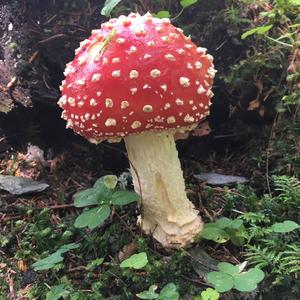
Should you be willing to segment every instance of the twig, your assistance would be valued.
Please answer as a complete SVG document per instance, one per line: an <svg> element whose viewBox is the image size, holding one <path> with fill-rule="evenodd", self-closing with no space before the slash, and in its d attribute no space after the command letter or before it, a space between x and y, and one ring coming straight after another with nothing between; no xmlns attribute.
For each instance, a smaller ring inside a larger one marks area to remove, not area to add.
<svg viewBox="0 0 300 300"><path fill-rule="evenodd" d="M206 215L209 219L210 221L214 221L214 219L204 206L202 208L204 211Z"/></svg>
<svg viewBox="0 0 300 300"><path fill-rule="evenodd" d="M8 278L9 290L9 298L10 300L14 300L15 299L14 284L13 279L11 275L11 271L13 270L9 269L7 277Z"/></svg>
<svg viewBox="0 0 300 300"><path fill-rule="evenodd" d="M274 131L277 124L278 119L279 115L279 113L277 112L274 119L271 130L268 142L266 154L266 179L268 191L269 195L272 196L271 187L270 189L269 172L269 152L271 140L273 137Z"/></svg>
<svg viewBox="0 0 300 300"><path fill-rule="evenodd" d="M52 209L60 209L74 207L74 203L70 203L72 204L67 204L55 205L47 207L47 208ZM37 208L40 209L44 209L42 208Z"/></svg>
<svg viewBox="0 0 300 300"><path fill-rule="evenodd" d="M121 217L115 210L114 213L120 220L125 226L126 228L132 235L133 236L135 237L136 235L135 234L131 229Z"/></svg>
<svg viewBox="0 0 300 300"><path fill-rule="evenodd" d="M197 279L190 278L183 275L181 275L182 278L189 281L197 284L206 286L207 287L211 287L213 286Z"/></svg>
<svg viewBox="0 0 300 300"><path fill-rule="evenodd" d="M50 37L40 41L37 43L41 45L41 44L45 44L54 40L62 38L65 38L70 37L68 35L64 34L57 34L55 35L54 35Z"/></svg>

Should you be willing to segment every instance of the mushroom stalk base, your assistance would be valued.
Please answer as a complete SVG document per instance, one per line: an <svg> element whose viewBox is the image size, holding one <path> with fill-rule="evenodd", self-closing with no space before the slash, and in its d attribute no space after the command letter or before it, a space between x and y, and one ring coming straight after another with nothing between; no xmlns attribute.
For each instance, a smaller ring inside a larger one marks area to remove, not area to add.
<svg viewBox="0 0 300 300"><path fill-rule="evenodd" d="M135 191L141 195L142 207L143 213L139 220L143 230L147 233L152 235L157 240L165 247L172 248L179 248L184 246L193 241L194 237L201 231L203 224L198 214L193 205L186 196L184 180L176 147L173 134L167 133L151 133L148 132L137 135L132 135L125 138L125 142L131 167Z"/></svg>

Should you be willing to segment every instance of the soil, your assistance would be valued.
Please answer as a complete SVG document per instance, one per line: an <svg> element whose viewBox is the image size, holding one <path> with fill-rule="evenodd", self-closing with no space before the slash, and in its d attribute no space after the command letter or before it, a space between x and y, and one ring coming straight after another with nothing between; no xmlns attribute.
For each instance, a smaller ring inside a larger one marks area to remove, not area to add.
<svg viewBox="0 0 300 300"><path fill-rule="evenodd" d="M115 144L102 143L98 146L94 146L65 128L65 123L60 117L61 112L56 103L60 95L59 86L63 78L64 65L74 56L74 49L78 47L79 42L88 36L91 30L99 25L105 19L100 14L99 1L74 1L36 0L16 1L5 1L0 7L0 16L3 21L0 26L0 83L2 102L6 108L0 115L0 153L2 174L25 175L25 170L28 165L25 158L28 144L36 145L44 151L47 165L38 170L38 176L34 176L36 169L29 175L49 182L52 187L48 192L50 205L60 204L51 193L65 185L62 190L70 193L88 186L101 175L113 173L119 175L129 167L123 143ZM195 171L195 166L200 169L213 170L233 175L251 176L252 172L247 160L251 139L259 133L269 130L269 119L261 119L257 126L257 116L251 113L240 112L229 118L230 107L235 101L228 92L222 79L218 78L215 83L215 95L210 118L191 134L189 139L177 141L178 148L184 169L188 177ZM212 1L207 12L200 16L199 24L208 24L196 30L192 38L212 50L212 54L216 57L215 64L220 73L225 72L230 64L240 57L242 48L226 28L220 26L219 13L211 22L207 22L208 15L212 15L212 11L218 12L224 9L224 1ZM193 13L192 8L183 18L189 18ZM11 167L13 160L17 160L18 167ZM79 185L72 183L73 178ZM231 161L240 162L231 165ZM202 130L206 126L208 130ZM86 176L87 180L82 179Z"/></svg>

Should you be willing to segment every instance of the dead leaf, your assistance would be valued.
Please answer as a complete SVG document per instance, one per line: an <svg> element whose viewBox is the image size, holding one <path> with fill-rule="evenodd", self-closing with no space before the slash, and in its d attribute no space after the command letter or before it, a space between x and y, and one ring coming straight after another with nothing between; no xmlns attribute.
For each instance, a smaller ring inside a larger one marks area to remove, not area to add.
<svg viewBox="0 0 300 300"><path fill-rule="evenodd" d="M2 269L6 267L8 265L4 263L0 263L0 269Z"/></svg>
<svg viewBox="0 0 300 300"><path fill-rule="evenodd" d="M247 109L248 111L252 111L260 107L260 105L261 105L259 100L257 99L250 101Z"/></svg>
<svg viewBox="0 0 300 300"><path fill-rule="evenodd" d="M136 243L132 242L127 245L126 244L118 254L118 258L121 262L126 259L133 255L137 249L137 247Z"/></svg>
<svg viewBox="0 0 300 300"><path fill-rule="evenodd" d="M19 260L17 263L18 269L22 272L26 272L28 268L26 262L23 260Z"/></svg>

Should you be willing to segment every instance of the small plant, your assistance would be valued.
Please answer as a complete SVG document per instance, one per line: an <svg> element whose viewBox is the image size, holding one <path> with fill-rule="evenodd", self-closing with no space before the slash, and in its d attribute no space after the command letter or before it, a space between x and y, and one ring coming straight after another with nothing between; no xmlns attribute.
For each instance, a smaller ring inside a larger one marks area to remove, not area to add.
<svg viewBox="0 0 300 300"><path fill-rule="evenodd" d="M215 289L211 288L207 288L204 292L203 290L200 295L193 298L193 300L218 300L220 296L219 291L218 293Z"/></svg>
<svg viewBox="0 0 300 300"><path fill-rule="evenodd" d="M142 253L132 255L132 256L122 262L120 265L121 268L125 268L140 269L144 267L148 264L148 260L147 255L145 252L140 252Z"/></svg>
<svg viewBox="0 0 300 300"><path fill-rule="evenodd" d="M214 222L205 224L203 230L200 234L200 238L201 237L205 239L214 241L218 243L224 243L229 240L235 245L239 246L245 244L245 238L247 235L245 228L241 219L231 219L223 217Z"/></svg>
<svg viewBox="0 0 300 300"><path fill-rule="evenodd" d="M84 207L89 207L82 212L76 219L74 225L76 228L80 228L87 227L92 229L100 225L110 216L111 210L111 206L121 206L129 204L138 200L139 196L135 192L131 191L124 191L116 189L117 181L117 177L113 175L108 175L100 178L96 181L93 187L78 193L74 195L74 202L75 206L79 208ZM90 206L95 206L97 207L90 208Z"/></svg>
<svg viewBox="0 0 300 300"><path fill-rule="evenodd" d="M122 0L106 0L103 7L101 11L101 14L107 17L109 17L112 11L121 1ZM183 10L197 3L199 1L197 0L182 0L178 1L181 7L182 8L177 17L182 14ZM161 10L155 14L154 15L158 18L170 18L171 16L171 12L167 10Z"/></svg>
<svg viewBox="0 0 300 300"><path fill-rule="evenodd" d="M50 269L54 268L57 264L57 263L62 262L64 258L63 258L62 254L79 247L79 244L74 243L70 243L60 247L57 251L48 256L43 259L36 262L32 265L35 271L38 271Z"/></svg>
<svg viewBox="0 0 300 300"><path fill-rule="evenodd" d="M150 286L148 290L142 292L137 294L136 296L141 299L149 299L168 300L178 300L179 298L179 293L178 293L176 285L173 283L169 283L163 287L159 293L156 292L156 291L158 287L155 285Z"/></svg>
<svg viewBox="0 0 300 300"><path fill-rule="evenodd" d="M232 289L235 289L242 292L249 292L254 290L257 288L257 284L263 280L264 276L264 272L258 268L252 268L247 271L243 271L246 265L246 262L237 266L231 264L226 262L222 262L218 264L219 272L212 272L208 273L207 281L213 285L217 292L226 292Z"/></svg>
<svg viewBox="0 0 300 300"><path fill-rule="evenodd" d="M64 298L69 295L69 291L67 290L63 284L60 285L53 286L49 289L51 290L46 294L46 300L56 300L61 299L62 296Z"/></svg>

